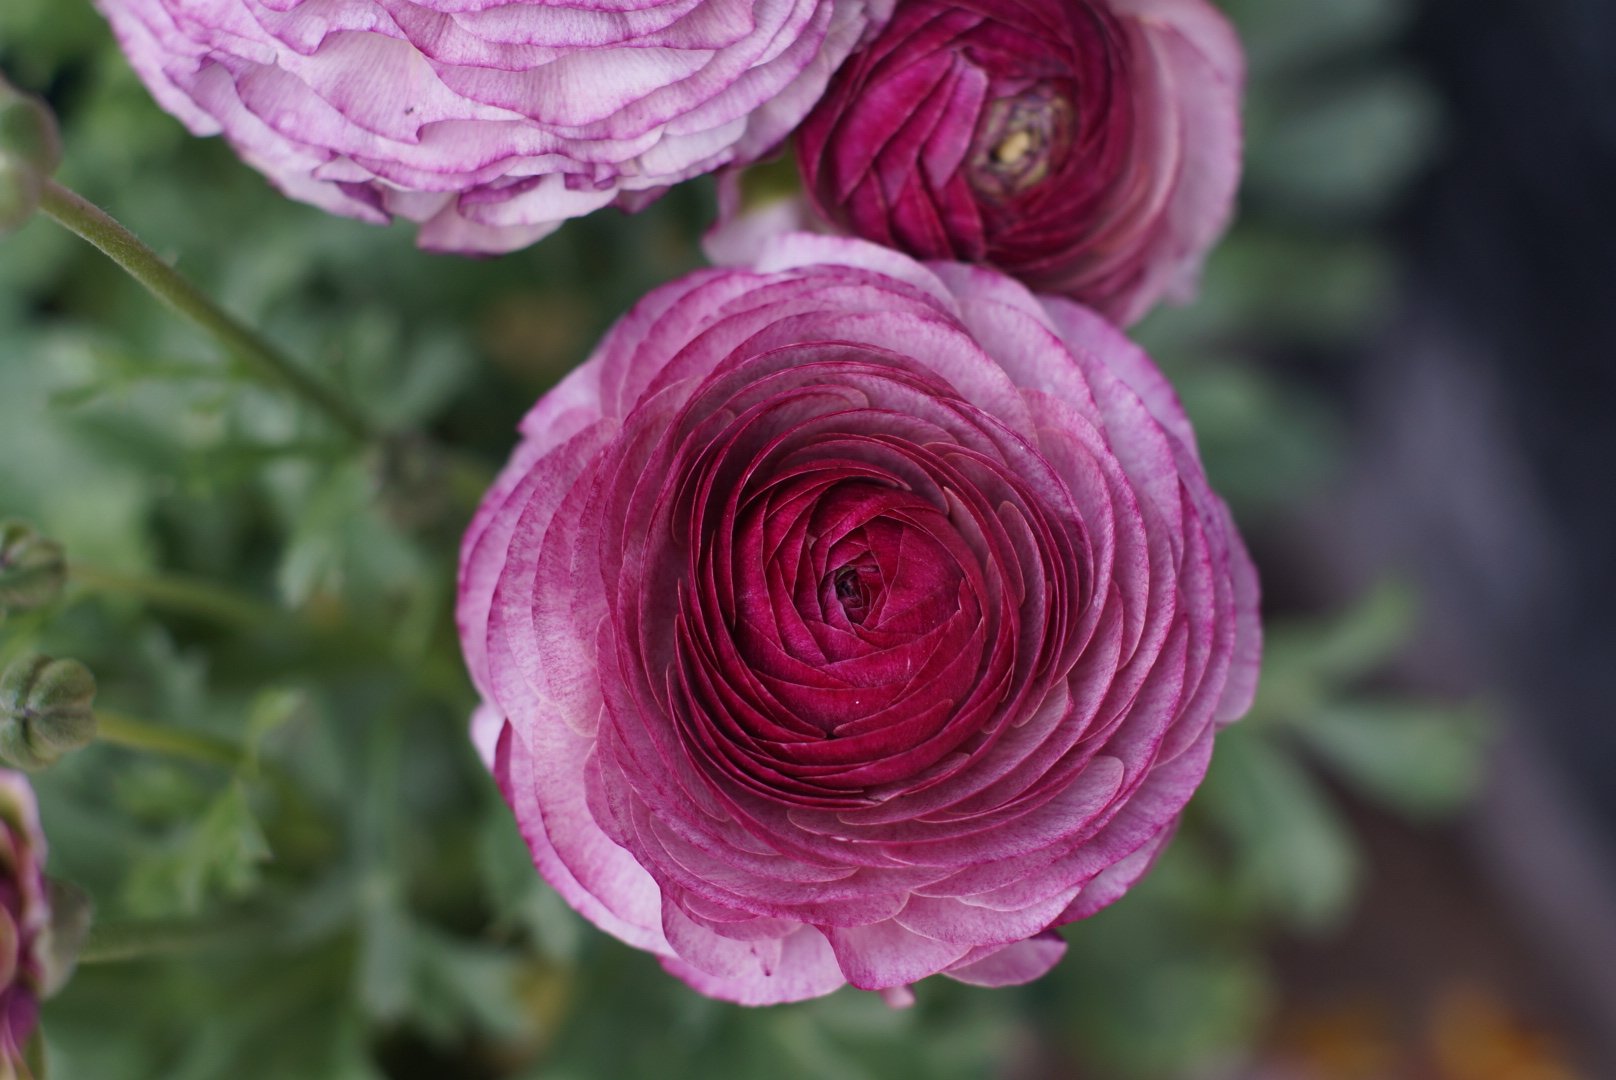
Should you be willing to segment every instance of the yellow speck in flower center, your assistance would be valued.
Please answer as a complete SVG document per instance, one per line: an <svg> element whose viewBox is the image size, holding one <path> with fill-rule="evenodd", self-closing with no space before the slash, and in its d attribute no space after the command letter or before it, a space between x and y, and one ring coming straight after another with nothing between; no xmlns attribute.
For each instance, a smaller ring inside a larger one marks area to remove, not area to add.
<svg viewBox="0 0 1616 1080"><path fill-rule="evenodd" d="M1037 140L1031 131L1023 129L1013 131L993 149L993 158L995 163L1004 166L1015 166L1034 148Z"/></svg>
<svg viewBox="0 0 1616 1080"><path fill-rule="evenodd" d="M1075 138L1076 119L1071 104L1051 88L1037 87L1022 93L990 102L979 118L966 175L978 194L990 200L1009 199L1033 188L1057 171Z"/></svg>

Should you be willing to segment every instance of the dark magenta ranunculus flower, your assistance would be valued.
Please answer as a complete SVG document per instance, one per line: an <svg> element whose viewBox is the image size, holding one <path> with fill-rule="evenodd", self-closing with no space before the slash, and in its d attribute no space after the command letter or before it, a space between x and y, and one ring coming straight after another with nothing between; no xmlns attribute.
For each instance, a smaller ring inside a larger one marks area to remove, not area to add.
<svg viewBox="0 0 1616 1080"><path fill-rule="evenodd" d="M50 901L43 872L46 850L33 791L24 774L0 768L0 1076L30 1075L25 1062L26 1047L38 1024L39 1002L53 986L52 962L47 946L51 925Z"/></svg>
<svg viewBox="0 0 1616 1080"><path fill-rule="evenodd" d="M1243 54L1231 27L1206 0L912 0L900 6L884 30L844 65L796 138L800 165L810 199L837 227L924 258L988 263L1040 291L1067 294L1126 326L1165 296L1183 299L1193 292L1201 261L1227 224L1239 175Z"/></svg>
<svg viewBox="0 0 1616 1080"><path fill-rule="evenodd" d="M892 0L97 0L134 67L161 105L199 135L223 133L243 158L289 195L336 213L381 223L396 215L420 223L422 247L465 252L505 252L530 244L562 222L609 204L640 206L669 185L726 165L748 162L783 140L819 98L828 77L870 25L885 17Z"/></svg>
<svg viewBox="0 0 1616 1080"><path fill-rule="evenodd" d="M539 402L522 426L523 439L464 540L458 618L467 661L484 700L473 730L546 878L584 915L708 995L755 1005L814 997L846 984L903 995L908 984L938 972L984 986L1022 982L1044 973L1065 948L1052 929L1112 902L1149 868L1206 769L1216 728L1242 715L1254 691L1260 648L1255 574L1225 506L1209 489L1185 414L1151 361L1095 313L1063 299L1039 299L995 270L915 260L861 241L793 233L776 239L753 268L702 271L653 292L616 326L591 359Z"/></svg>

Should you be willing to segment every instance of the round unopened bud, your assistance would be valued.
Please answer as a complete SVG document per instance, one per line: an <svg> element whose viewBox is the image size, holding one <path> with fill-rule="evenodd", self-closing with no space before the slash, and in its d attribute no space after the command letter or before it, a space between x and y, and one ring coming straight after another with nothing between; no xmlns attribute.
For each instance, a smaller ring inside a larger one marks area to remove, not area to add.
<svg viewBox="0 0 1616 1080"><path fill-rule="evenodd" d="M64 552L60 544L43 536L30 525L17 521L0 522L0 614L33 610L53 602L61 592L67 576L67 566Z"/></svg>
<svg viewBox="0 0 1616 1080"><path fill-rule="evenodd" d="M41 100L18 91L0 78L0 237L24 224L38 208L48 179L60 164L61 154L60 140L54 116Z"/></svg>
<svg viewBox="0 0 1616 1080"><path fill-rule="evenodd" d="M17 659L0 676L0 759L18 768L31 771L47 767L65 753L85 745L94 737L96 728L93 706L96 689L94 677L84 665L74 660L32 655Z"/></svg>

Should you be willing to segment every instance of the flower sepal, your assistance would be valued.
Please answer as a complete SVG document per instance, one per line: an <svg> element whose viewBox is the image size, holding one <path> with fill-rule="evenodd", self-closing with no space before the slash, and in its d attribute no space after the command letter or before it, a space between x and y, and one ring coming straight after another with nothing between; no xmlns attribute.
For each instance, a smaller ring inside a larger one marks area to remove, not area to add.
<svg viewBox="0 0 1616 1080"><path fill-rule="evenodd" d="M43 102L34 96L21 93L0 77L0 237L10 233L30 219L41 203L47 181L61 164L61 144L54 116Z"/></svg>

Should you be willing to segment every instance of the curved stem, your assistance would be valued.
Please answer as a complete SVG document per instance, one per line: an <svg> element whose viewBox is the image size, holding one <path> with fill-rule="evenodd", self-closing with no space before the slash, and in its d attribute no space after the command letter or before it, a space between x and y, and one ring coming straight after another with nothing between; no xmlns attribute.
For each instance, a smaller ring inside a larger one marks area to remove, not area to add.
<svg viewBox="0 0 1616 1080"><path fill-rule="evenodd" d="M278 383L320 411L354 439L366 443L376 436L372 426L352 405L214 303L121 224L76 193L54 181L48 180L41 205L43 212L103 252L156 297L206 331L265 380Z"/></svg>
<svg viewBox="0 0 1616 1080"><path fill-rule="evenodd" d="M390 638L370 627L358 625L344 615L340 620L320 624L208 580L161 574L136 576L117 573L89 564L75 562L70 565L69 579L91 592L123 594L173 612L179 612L249 632L275 628L294 628L318 648L329 651L348 650L350 655L370 661L382 661L407 669L412 684L457 714L468 712L476 702L461 666L438 650L401 655Z"/></svg>
<svg viewBox="0 0 1616 1080"><path fill-rule="evenodd" d="M77 962L82 965L129 961L219 944L241 934L248 925L241 921L221 922L193 922L166 919L94 925Z"/></svg>
<svg viewBox="0 0 1616 1080"><path fill-rule="evenodd" d="M244 759L242 750L228 741L181 729L155 724L123 714L98 709L95 714L97 723L97 736L101 741L125 747L232 769L240 767Z"/></svg>
<svg viewBox="0 0 1616 1080"><path fill-rule="evenodd" d="M287 618L286 613L260 601L207 581L163 575L139 576L125 575L75 561L70 568L70 580L91 590L124 593L161 607L186 612L212 621L241 626L250 629L270 625Z"/></svg>

